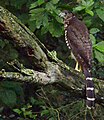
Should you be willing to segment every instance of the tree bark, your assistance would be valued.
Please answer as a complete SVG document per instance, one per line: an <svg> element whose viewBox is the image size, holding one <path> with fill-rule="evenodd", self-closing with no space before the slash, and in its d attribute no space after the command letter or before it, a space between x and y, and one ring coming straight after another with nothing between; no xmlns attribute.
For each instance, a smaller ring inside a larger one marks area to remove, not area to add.
<svg viewBox="0 0 104 120"><path fill-rule="evenodd" d="M78 97L84 96L82 92L82 88L83 89L85 85L84 82L84 78L83 74L76 71L68 66L60 60L53 56L38 39L29 29L25 26L12 14L7 10L2 7L0 7L0 36L9 40L9 41L19 52L21 54L27 57L32 65L34 69L20 68L20 71L16 72L9 72L2 70L0 72L0 78L12 80L16 79L15 80L23 82L28 82L37 83L41 85L53 84L54 85L58 84L69 90L72 90L74 95L75 93L75 96L77 92L80 96ZM104 96L104 81L96 79L94 79L95 85L95 90L97 95ZM104 102L103 99L102 97L102 101ZM14 64L13 62L12 66Z"/></svg>

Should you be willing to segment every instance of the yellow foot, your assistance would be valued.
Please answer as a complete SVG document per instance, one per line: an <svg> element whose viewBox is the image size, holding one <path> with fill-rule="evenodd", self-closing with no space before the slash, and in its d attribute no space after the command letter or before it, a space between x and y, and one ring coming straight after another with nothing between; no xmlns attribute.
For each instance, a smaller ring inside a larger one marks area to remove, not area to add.
<svg viewBox="0 0 104 120"><path fill-rule="evenodd" d="M78 62L76 62L75 70L79 71L80 73L81 69L81 66L78 65Z"/></svg>

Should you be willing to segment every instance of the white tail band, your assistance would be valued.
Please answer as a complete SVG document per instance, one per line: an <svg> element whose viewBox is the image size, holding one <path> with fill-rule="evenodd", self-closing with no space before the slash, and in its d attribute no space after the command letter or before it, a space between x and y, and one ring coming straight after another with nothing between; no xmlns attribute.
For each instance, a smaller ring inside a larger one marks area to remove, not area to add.
<svg viewBox="0 0 104 120"><path fill-rule="evenodd" d="M87 87L86 90L89 90L93 91L95 89L92 87Z"/></svg>
<svg viewBox="0 0 104 120"><path fill-rule="evenodd" d="M87 96L87 100L91 101L95 101L95 98L88 98Z"/></svg>
<svg viewBox="0 0 104 120"><path fill-rule="evenodd" d="M91 82L93 78L89 77L87 77L86 80L91 80Z"/></svg>

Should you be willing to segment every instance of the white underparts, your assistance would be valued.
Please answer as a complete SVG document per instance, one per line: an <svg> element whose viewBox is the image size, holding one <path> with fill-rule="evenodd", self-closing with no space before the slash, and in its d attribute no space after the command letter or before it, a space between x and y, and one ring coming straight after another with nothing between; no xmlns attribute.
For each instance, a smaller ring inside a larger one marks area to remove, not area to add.
<svg viewBox="0 0 104 120"><path fill-rule="evenodd" d="M65 42L68 43L68 41Z"/></svg>
<svg viewBox="0 0 104 120"><path fill-rule="evenodd" d="M91 70L88 71L91 72Z"/></svg>
<svg viewBox="0 0 104 120"><path fill-rule="evenodd" d="M70 50L70 46L67 38L67 30L65 30L65 40L68 47Z"/></svg>
<svg viewBox="0 0 104 120"><path fill-rule="evenodd" d="M68 25L66 24L64 25L65 29Z"/></svg>
<svg viewBox="0 0 104 120"><path fill-rule="evenodd" d="M67 30L65 30L65 39L67 42Z"/></svg>
<svg viewBox="0 0 104 120"><path fill-rule="evenodd" d="M86 80L92 80L94 78L88 77L86 77Z"/></svg>
<svg viewBox="0 0 104 120"><path fill-rule="evenodd" d="M95 101L95 98L91 98L87 97L87 100L91 101Z"/></svg>
<svg viewBox="0 0 104 120"><path fill-rule="evenodd" d="M95 89L92 87L87 87L86 90L89 90L93 91Z"/></svg>

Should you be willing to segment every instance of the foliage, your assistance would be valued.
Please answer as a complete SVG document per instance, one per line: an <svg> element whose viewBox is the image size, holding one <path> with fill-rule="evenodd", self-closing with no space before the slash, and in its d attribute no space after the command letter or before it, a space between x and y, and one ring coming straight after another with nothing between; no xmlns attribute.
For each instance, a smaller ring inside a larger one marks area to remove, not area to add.
<svg viewBox="0 0 104 120"><path fill-rule="evenodd" d="M25 106L24 104L23 107L19 108L14 108L13 111L18 114L21 119L22 120L23 118L23 120L28 118L31 119L36 120L40 118L43 119L47 119L48 117L48 120L58 119L57 118L57 112L52 106L50 107L46 106L45 101L43 100L38 100L32 97L31 96L29 103L28 102ZM37 107L35 108L36 110L35 112L34 107L35 106ZM37 110L38 108L39 110L38 112Z"/></svg>
<svg viewBox="0 0 104 120"><path fill-rule="evenodd" d="M0 100L3 104L7 106L12 107L18 103L21 103L19 102L23 101L24 98L23 97L24 95L23 90L20 83L7 81L3 81L5 82L1 82L0 87Z"/></svg>
<svg viewBox="0 0 104 120"><path fill-rule="evenodd" d="M84 1L86 0L81 0L81 1L78 6L73 9L73 11L80 11L84 10L84 12L92 16L94 15L93 10L92 12L94 1L92 0L88 0Z"/></svg>
<svg viewBox="0 0 104 120"><path fill-rule="evenodd" d="M25 105L21 108L19 109L16 109L18 108L12 110L20 116L23 114L23 119L25 119L29 117L31 119L36 120L36 116L38 115L32 113L31 107L33 107L29 104Z"/></svg>
<svg viewBox="0 0 104 120"><path fill-rule="evenodd" d="M38 30L40 27L41 31L41 34L44 34L48 32L49 31L52 36L59 37L62 35L62 27L61 25L62 21L59 16L60 10L57 8L59 0L52 0L48 2L49 1L45 2L44 0L39 0L31 4L30 9L30 23L32 23L32 26L34 23L34 25ZM30 24L30 29L31 29L31 25ZM41 20L40 18L39 16L41 16Z"/></svg>

